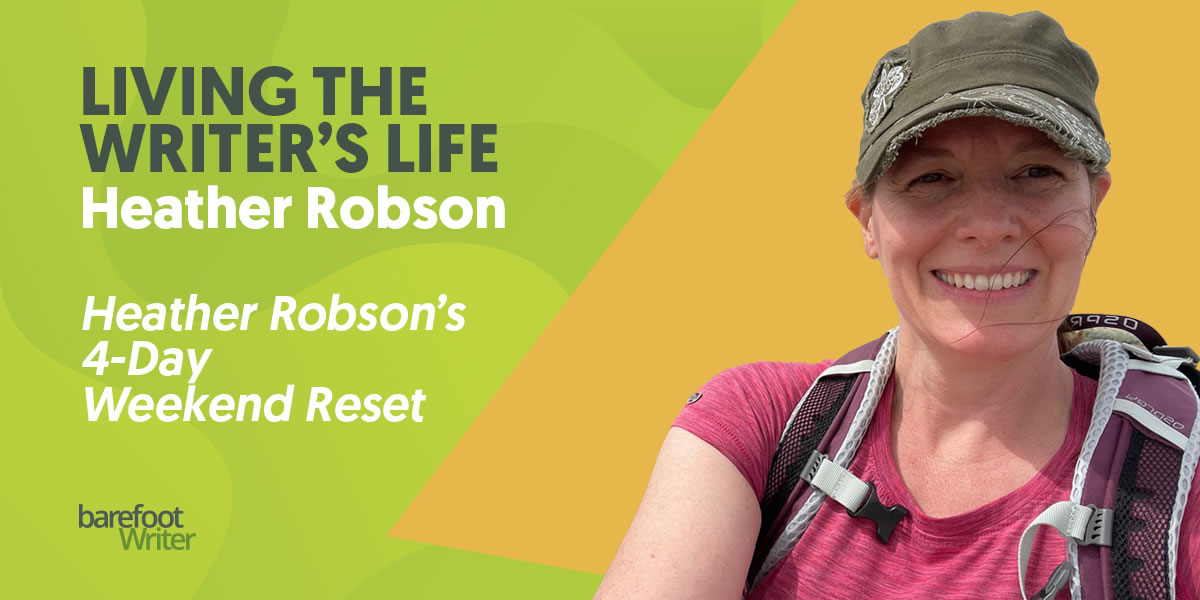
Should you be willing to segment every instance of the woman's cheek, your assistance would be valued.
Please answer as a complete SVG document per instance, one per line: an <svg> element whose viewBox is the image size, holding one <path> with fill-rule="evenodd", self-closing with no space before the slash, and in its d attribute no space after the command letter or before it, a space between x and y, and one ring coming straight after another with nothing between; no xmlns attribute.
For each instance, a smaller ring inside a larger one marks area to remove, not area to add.
<svg viewBox="0 0 1200 600"><path fill-rule="evenodd" d="M1057 219L1041 229L1036 235L1037 241L1051 258L1076 259L1081 263L1090 249L1094 233L1094 229L1087 215L1071 214Z"/></svg>

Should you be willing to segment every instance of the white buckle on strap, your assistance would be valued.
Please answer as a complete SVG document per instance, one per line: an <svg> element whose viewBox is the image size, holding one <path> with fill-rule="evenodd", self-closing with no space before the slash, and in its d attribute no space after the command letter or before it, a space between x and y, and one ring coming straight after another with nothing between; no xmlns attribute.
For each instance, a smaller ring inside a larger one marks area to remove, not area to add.
<svg viewBox="0 0 1200 600"><path fill-rule="evenodd" d="M876 538L886 545L898 523L908 514L907 508L897 505L888 507L881 503L872 483L863 481L821 453L814 451L802 471L800 477L812 486L845 507L852 517L869 519L876 524Z"/></svg>
<svg viewBox="0 0 1200 600"><path fill-rule="evenodd" d="M1080 545L1098 545L1111 546L1113 513L1112 509L1100 509L1092 505L1085 506L1069 501L1063 501L1051 505L1030 523L1022 534L1019 545L1019 581L1023 600L1028 600L1025 587L1026 570L1036 532L1040 526L1051 526L1063 537Z"/></svg>
<svg viewBox="0 0 1200 600"><path fill-rule="evenodd" d="M844 468L832 461L825 455L814 451L801 474L801 478L852 512L859 510L867 499L870 489L868 485Z"/></svg>

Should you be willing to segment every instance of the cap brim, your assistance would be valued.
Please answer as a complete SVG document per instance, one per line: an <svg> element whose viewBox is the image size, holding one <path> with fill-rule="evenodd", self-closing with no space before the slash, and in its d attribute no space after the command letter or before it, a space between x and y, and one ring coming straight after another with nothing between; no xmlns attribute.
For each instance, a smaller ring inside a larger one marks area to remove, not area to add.
<svg viewBox="0 0 1200 600"><path fill-rule="evenodd" d="M958 118L974 116L989 116L1040 130L1063 149L1065 155L1083 161L1092 172L1102 170L1109 161L1111 153L1102 131L1089 117L1058 98L1034 89L1010 85L993 85L948 94L899 119L888 128L860 157L857 172L857 182L867 185L875 181L894 161L904 143L943 122Z"/></svg>

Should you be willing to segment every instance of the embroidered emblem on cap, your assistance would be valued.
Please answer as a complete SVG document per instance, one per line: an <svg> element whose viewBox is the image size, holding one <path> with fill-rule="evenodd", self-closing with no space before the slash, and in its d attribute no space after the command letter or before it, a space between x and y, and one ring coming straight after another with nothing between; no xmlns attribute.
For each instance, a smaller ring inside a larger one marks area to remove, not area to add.
<svg viewBox="0 0 1200 600"><path fill-rule="evenodd" d="M867 112L867 129L868 133L872 132L879 124L890 109L893 99L908 77L908 70L906 64L902 63L887 67L882 67L880 75L874 88L871 92L871 105Z"/></svg>
<svg viewBox="0 0 1200 600"><path fill-rule="evenodd" d="M703 394L700 393L693 393L687 400L687 404L693 404L700 400Z"/></svg>

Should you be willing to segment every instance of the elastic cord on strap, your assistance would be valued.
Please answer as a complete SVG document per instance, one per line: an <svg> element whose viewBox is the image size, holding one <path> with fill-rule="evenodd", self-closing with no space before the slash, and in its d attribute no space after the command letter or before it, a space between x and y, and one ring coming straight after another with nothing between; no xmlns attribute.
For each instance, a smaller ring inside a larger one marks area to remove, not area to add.
<svg viewBox="0 0 1200 600"><path fill-rule="evenodd" d="M897 348L896 340L898 328L894 328L884 337L872 364L860 404L855 412L848 431L832 460L839 465L849 465L861 443L881 397L894 365ZM787 522L782 531L771 545L761 566L752 578L751 590L764 580L774 567L790 553L813 519L826 497L820 490L813 490Z"/></svg>
<svg viewBox="0 0 1200 600"><path fill-rule="evenodd" d="M1112 530L1112 509L1099 509L1092 505L1085 506L1069 501L1061 501L1050 506L1031 522L1024 531L1020 539L1018 572L1022 598L1028 600L1025 584L1026 569L1037 530L1041 526L1052 526L1063 537L1080 545L1098 545L1111 546ZM1061 575L1061 564L1050 582L1035 598L1051 598L1067 582Z"/></svg>

